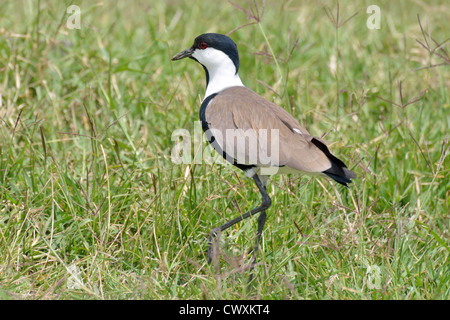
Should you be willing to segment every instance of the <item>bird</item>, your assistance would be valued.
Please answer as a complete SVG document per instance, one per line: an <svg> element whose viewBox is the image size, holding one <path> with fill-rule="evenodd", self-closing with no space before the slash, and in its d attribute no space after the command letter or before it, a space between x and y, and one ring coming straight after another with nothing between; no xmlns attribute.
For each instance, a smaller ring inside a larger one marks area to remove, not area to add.
<svg viewBox="0 0 450 320"><path fill-rule="evenodd" d="M273 202L267 192L267 184L271 175L293 173L327 177L347 187L357 175L346 167L343 161L339 159L330 152L325 142L320 138L312 136L293 116L280 106L267 100L243 84L238 73L240 64L237 45L229 36L217 33L205 33L196 37L191 47L173 56L172 61L190 58L202 65L206 76L206 91L199 110L201 125L207 139L214 149L233 165L244 172L246 176L253 179L261 195L262 200L259 206L211 230L208 241L208 264L212 261L219 234L244 219L259 214L257 221L257 232L251 262L249 282L252 281L257 254L267 216L266 212Z"/></svg>

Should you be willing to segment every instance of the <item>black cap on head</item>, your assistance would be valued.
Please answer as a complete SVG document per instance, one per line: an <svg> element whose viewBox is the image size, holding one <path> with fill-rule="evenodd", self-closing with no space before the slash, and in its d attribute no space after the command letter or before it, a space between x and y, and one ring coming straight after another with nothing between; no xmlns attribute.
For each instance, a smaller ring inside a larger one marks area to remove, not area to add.
<svg viewBox="0 0 450 320"><path fill-rule="evenodd" d="M204 50L210 47L223 52L228 56L235 66L236 74L238 73L239 65L239 56L238 52L237 47L233 40L225 35L214 33L205 33L195 38L194 43L190 48L183 51L173 56L171 59L173 61L179 60L188 57L197 61L199 61L192 56L196 50ZM203 65L206 75L207 85L209 82L209 73L206 67Z"/></svg>
<svg viewBox="0 0 450 320"><path fill-rule="evenodd" d="M204 49L208 46L221 51L228 55L233 62L236 68L236 74L239 68L239 56L237 46L234 41L230 38L228 36L216 33L205 33L195 38L194 43L191 49Z"/></svg>

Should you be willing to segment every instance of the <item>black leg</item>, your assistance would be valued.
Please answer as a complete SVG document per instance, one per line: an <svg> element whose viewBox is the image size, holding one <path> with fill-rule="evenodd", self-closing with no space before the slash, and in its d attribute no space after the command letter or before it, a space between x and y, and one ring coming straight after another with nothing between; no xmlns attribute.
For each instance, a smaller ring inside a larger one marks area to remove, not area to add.
<svg viewBox="0 0 450 320"><path fill-rule="evenodd" d="M258 223L257 236L252 257L252 262L250 270L250 274L248 282L250 283L252 281L253 277L253 270L256 264L256 258L262 234L263 229L266 221L266 212L264 209L260 214L258 218Z"/></svg>
<svg viewBox="0 0 450 320"><path fill-rule="evenodd" d="M252 210L241 215L219 227L212 229L209 236L208 249L208 263L212 262L213 254L213 248L216 241L212 241L215 240L219 232L223 231L227 229L237 223L249 217L261 212L260 216L258 218L258 226L257 237L253 254L252 259L252 263L251 270L253 270L255 264L256 258L256 254L258 250L260 240L262 232L266 219L266 214L265 210L271 206L271 200L266 191L266 187L261 181L260 177L258 175L254 175L253 178L261 194L262 198L262 202L260 206ZM253 279L252 273L250 276L249 282Z"/></svg>

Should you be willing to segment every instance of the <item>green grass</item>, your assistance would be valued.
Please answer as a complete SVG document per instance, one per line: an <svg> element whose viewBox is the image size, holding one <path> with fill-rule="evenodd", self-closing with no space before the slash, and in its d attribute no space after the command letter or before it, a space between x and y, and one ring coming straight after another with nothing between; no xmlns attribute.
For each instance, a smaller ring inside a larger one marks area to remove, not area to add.
<svg viewBox="0 0 450 320"><path fill-rule="evenodd" d="M208 231L258 204L261 198L251 179L229 166L201 164L175 164L171 162L172 134L176 129L186 129L193 135L205 84L202 67L191 61L169 62L172 55L190 46L195 36L205 32L226 33L248 22L246 14L228 2L192 1L75 2L81 9L81 29L68 29L66 9L73 1L1 1L0 12L0 293L2 299L424 299L448 299L450 295L450 181L449 177L450 77L448 58L448 2L378 1L381 11L381 30L369 30L366 26L368 2L339 1L340 21L359 13L337 29L329 13L336 15L337 2L267 1L261 22L241 28L231 35L238 45L241 58L240 76L247 86L284 107L316 136L325 134L331 148L359 177L349 190L326 181L297 176L274 177L268 191L273 201L264 233L253 286L247 287L248 267L256 231L256 219L250 219L222 233L219 260L209 266L205 261ZM246 0L235 3L248 10Z"/></svg>

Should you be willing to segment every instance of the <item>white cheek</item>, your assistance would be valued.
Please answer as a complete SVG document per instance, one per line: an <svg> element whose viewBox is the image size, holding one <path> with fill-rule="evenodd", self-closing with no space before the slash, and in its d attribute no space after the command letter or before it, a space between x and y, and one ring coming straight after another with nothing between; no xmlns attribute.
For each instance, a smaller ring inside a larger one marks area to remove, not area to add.
<svg viewBox="0 0 450 320"><path fill-rule="evenodd" d="M226 54L219 50L212 48L207 48L203 50L201 49L197 49L193 52L192 56L196 59L202 64L209 68L221 65L227 57Z"/></svg>
<svg viewBox="0 0 450 320"><path fill-rule="evenodd" d="M210 47L203 50L197 49L192 53L192 57L196 59L200 63L207 69L209 78L205 98L214 93L219 92L226 88L233 86L244 86L236 72L236 67L228 55L221 51Z"/></svg>
<svg viewBox="0 0 450 320"><path fill-rule="evenodd" d="M204 50L198 49L197 49L192 53L192 57L193 57L198 61L203 64L203 63L206 58L206 56Z"/></svg>

